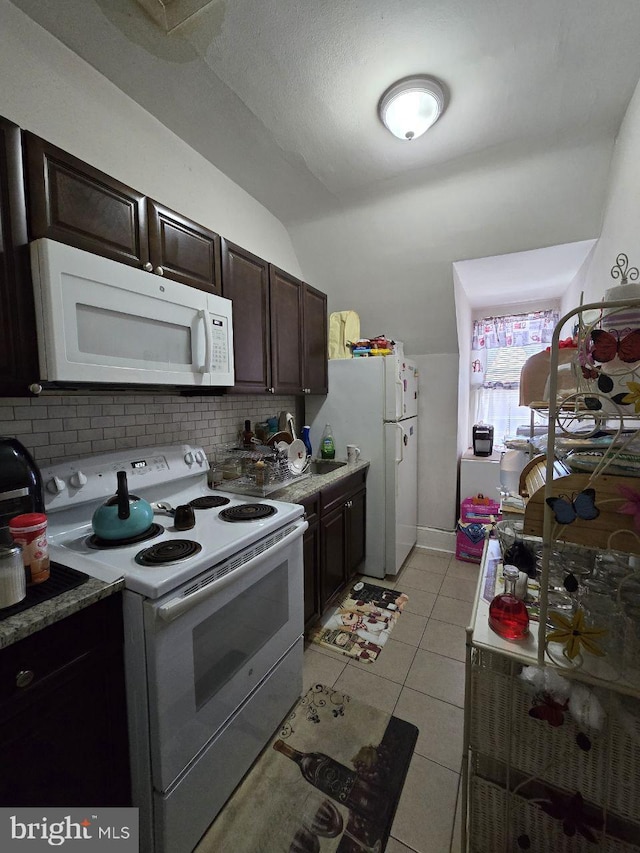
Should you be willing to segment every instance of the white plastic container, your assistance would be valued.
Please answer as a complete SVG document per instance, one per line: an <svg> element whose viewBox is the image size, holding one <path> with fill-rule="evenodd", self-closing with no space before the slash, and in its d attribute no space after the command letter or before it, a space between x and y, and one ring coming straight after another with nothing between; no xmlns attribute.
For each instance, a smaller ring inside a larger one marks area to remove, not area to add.
<svg viewBox="0 0 640 853"><path fill-rule="evenodd" d="M23 562L22 549L20 545L0 545L0 608L6 608L18 603L26 597L26 577Z"/></svg>

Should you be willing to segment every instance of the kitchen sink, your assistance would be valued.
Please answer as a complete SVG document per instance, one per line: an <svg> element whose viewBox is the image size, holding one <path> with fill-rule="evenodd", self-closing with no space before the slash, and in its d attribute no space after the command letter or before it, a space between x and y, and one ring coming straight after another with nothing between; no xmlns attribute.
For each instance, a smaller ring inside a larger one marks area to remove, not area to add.
<svg viewBox="0 0 640 853"><path fill-rule="evenodd" d="M313 474L327 474L346 466L348 464L344 461L330 460L321 460L312 460L310 464L310 472Z"/></svg>

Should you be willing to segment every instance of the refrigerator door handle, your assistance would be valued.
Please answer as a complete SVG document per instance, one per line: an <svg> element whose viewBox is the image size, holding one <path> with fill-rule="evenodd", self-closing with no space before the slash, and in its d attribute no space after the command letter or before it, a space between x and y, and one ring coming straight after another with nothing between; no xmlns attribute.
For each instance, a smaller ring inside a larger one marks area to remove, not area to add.
<svg viewBox="0 0 640 853"><path fill-rule="evenodd" d="M395 382L396 386L396 415L399 419L404 416L404 385L403 381L401 377L396 377Z"/></svg>
<svg viewBox="0 0 640 853"><path fill-rule="evenodd" d="M400 442L400 458L395 459L396 464L402 464L404 457L403 446L406 440L405 432L403 428L400 424L396 424L396 428L400 431L401 435Z"/></svg>

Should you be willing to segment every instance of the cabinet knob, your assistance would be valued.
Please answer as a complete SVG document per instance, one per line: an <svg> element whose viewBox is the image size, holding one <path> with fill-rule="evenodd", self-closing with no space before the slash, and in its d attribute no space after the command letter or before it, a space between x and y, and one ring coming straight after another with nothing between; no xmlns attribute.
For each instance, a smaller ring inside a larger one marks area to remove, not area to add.
<svg viewBox="0 0 640 853"><path fill-rule="evenodd" d="M152 265L150 262L146 262L143 266L143 270L151 272L153 270L153 266Z"/></svg>
<svg viewBox="0 0 640 853"><path fill-rule="evenodd" d="M33 680L36 674L31 670L22 670L17 673L16 678L16 686L19 688L23 688L28 686Z"/></svg>
<svg viewBox="0 0 640 853"><path fill-rule="evenodd" d="M33 383L28 386L28 390L32 393L36 395L39 395L42 391L43 389L41 384L37 383Z"/></svg>
<svg viewBox="0 0 640 853"><path fill-rule="evenodd" d="M275 389L276 388L272 387L268 389L268 392L272 394L275 394Z"/></svg>
<svg viewBox="0 0 640 853"><path fill-rule="evenodd" d="M157 275L163 276L164 275L164 271L162 267L161 266L157 266L154 271Z"/></svg>

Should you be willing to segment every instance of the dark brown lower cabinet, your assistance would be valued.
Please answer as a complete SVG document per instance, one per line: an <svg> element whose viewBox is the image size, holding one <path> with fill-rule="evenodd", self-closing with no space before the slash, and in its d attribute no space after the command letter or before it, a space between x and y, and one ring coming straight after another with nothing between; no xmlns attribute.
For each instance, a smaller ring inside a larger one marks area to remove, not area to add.
<svg viewBox="0 0 640 853"><path fill-rule="evenodd" d="M320 595L319 582L320 548L319 503L319 493L301 502L305 510L305 516L309 525L303 539L304 579L304 620L305 630L315 622L320 617Z"/></svg>
<svg viewBox="0 0 640 853"><path fill-rule="evenodd" d="M365 558L366 534L366 490L365 485L367 469L363 469L323 489L317 494L303 501L309 526L304 539L305 609L305 628L310 627L337 597L357 571Z"/></svg>
<svg viewBox="0 0 640 853"><path fill-rule="evenodd" d="M121 594L115 594L0 651L0 749L3 771L0 778L0 806L111 806L131 804L123 654L122 603Z"/></svg>

